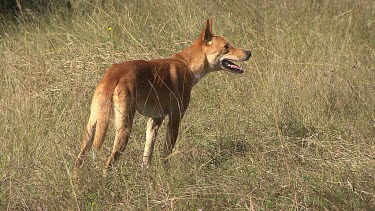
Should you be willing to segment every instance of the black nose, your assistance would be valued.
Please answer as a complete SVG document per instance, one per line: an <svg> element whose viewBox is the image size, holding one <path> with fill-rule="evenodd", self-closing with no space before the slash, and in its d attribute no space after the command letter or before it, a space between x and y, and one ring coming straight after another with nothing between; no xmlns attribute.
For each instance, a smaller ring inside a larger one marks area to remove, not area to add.
<svg viewBox="0 0 375 211"><path fill-rule="evenodd" d="M251 52L249 51L245 51L246 53L246 60L248 60L251 56Z"/></svg>

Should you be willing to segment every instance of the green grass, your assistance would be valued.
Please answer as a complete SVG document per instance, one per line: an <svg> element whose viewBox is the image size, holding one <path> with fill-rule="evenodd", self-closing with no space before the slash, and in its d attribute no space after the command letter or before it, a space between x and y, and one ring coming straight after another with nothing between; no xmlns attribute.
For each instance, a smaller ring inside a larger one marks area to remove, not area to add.
<svg viewBox="0 0 375 211"><path fill-rule="evenodd" d="M157 1L145 0L141 1L109 1L103 5L81 1L75 4L72 14L60 9L41 16L34 14L11 21L2 21L0 36L0 210L245 210L375 210L375 4L372 0L356 1L322 1L316 0L292 1ZM107 178L103 178L101 168L110 152L115 131L110 130L98 161L100 168L96 169L89 158L80 172L80 181L72 181L73 161L78 153L84 126L88 117L91 98L96 85L111 63L135 59L146 59L167 57L189 45L199 34L207 17L214 17L214 32L229 39L233 45L252 50L253 57L242 65L245 69L244 75L233 75L226 73L214 73L206 77L194 88L191 103L181 126L179 138L169 171L164 170L161 154L164 135L164 125L159 134L152 168L147 170L140 167L147 119L137 114L129 146Z"/></svg>

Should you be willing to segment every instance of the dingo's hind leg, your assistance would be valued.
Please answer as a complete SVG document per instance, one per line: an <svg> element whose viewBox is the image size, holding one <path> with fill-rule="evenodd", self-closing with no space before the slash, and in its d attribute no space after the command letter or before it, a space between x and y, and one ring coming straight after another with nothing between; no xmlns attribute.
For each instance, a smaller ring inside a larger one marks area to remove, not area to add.
<svg viewBox="0 0 375 211"><path fill-rule="evenodd" d="M154 146L157 135L158 130L162 123L164 118L150 118L147 124L146 140L143 157L143 165L144 167L148 167L150 166L154 148Z"/></svg>
<svg viewBox="0 0 375 211"><path fill-rule="evenodd" d="M113 98L114 110L115 117L116 133L113 149L111 154L106 163L105 167L105 171L110 169L121 154L124 150L128 142L132 128L133 120L135 113L135 100L134 96L131 96L131 92L127 92L127 90L122 90L120 89L115 91Z"/></svg>

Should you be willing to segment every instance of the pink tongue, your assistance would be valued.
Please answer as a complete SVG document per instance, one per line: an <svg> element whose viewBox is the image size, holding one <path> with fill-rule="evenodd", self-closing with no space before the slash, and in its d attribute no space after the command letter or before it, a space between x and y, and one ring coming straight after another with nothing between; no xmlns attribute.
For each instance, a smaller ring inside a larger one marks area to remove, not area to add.
<svg viewBox="0 0 375 211"><path fill-rule="evenodd" d="M240 69L237 65L235 65L231 64L230 66L231 68Z"/></svg>

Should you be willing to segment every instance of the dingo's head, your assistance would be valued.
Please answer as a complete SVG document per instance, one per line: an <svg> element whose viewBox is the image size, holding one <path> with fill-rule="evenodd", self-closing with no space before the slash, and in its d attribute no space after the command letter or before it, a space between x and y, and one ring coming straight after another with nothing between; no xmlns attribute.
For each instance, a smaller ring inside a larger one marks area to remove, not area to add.
<svg viewBox="0 0 375 211"><path fill-rule="evenodd" d="M226 39L220 36L215 36L212 31L212 19L208 19L206 24L198 40L204 53L206 57L206 60L209 66L210 71L225 70L234 73L243 73L243 68L232 62L236 61L245 61L249 59L251 55L250 51L237 48L233 47Z"/></svg>

